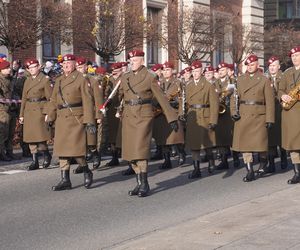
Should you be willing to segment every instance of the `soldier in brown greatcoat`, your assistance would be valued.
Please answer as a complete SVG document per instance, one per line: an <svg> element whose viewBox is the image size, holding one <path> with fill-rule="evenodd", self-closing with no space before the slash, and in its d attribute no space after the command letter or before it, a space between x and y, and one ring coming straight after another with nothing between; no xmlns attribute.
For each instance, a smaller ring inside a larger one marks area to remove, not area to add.
<svg viewBox="0 0 300 250"><path fill-rule="evenodd" d="M179 123L179 130L176 132L171 129L165 116L162 111L160 114L155 117L155 123L158 127L160 131L160 135L157 139L157 144L163 146L163 152L164 160L163 164L158 168L163 169L168 169L172 168L170 156L171 146L175 146L177 148L179 155L179 165L183 165L185 161L184 142L184 135L182 123ZM180 82L173 76L173 71L174 67L173 63L169 62L165 62L163 65L163 80L160 82L160 86L169 101L169 103L176 113L178 114L179 104L179 98L181 90Z"/></svg>
<svg viewBox="0 0 300 250"><path fill-rule="evenodd" d="M256 55L250 55L244 64L247 65L247 73L237 78L237 93L239 101L239 109L240 117L232 116L235 120L233 142L233 150L240 152L242 152L244 162L246 163L247 174L243 179L243 181L248 182L254 180L255 178L253 167L253 152L259 152L261 165L259 169L263 169L267 163L268 137L268 129L271 128L275 121L275 109L274 94L270 82L263 74L258 71L258 59ZM235 105L231 105L231 113L235 115Z"/></svg>
<svg viewBox="0 0 300 250"><path fill-rule="evenodd" d="M204 149L207 155L209 162L208 172L212 174L214 167L214 163L212 150L216 144L215 131L218 120L218 113L219 107L218 96L214 86L206 80L204 76L202 76L202 63L199 61L194 61L191 66L193 71L193 80L186 86L186 100L188 108L186 122L186 145L192 152L193 163L194 169L189 176L190 179L201 177L200 164L200 150ZM182 119L182 107L180 110L180 119Z"/></svg>
<svg viewBox="0 0 300 250"><path fill-rule="evenodd" d="M24 124L23 129L23 141L29 144L29 147L32 155L33 161L27 168L27 170L34 170L39 168L38 152L44 152L44 157L43 168L49 167L52 158L48 150L47 141L51 139L51 129L45 121L46 110L47 104L51 96L52 88L48 77L44 75L41 71L39 63L37 59L34 58L25 60L25 65L30 75L26 80L24 84L19 122Z"/></svg>
<svg viewBox="0 0 300 250"><path fill-rule="evenodd" d="M108 106L107 114L108 132L108 143L109 143L111 147L112 159L111 161L107 163L107 166L115 166L119 165L119 158L118 160L119 149L116 145L118 140L121 140L121 128L120 119L116 117L117 109L120 105L120 101L119 96L117 91L113 98L111 100ZM117 63L113 63L110 68L112 71L112 76L109 78L109 82L107 87L106 85L105 95L106 99L121 79L121 76L123 72L122 69L122 63L118 62Z"/></svg>
<svg viewBox="0 0 300 250"><path fill-rule="evenodd" d="M86 78L75 69L75 59L74 55L68 54L63 57L63 61L62 65L64 74L56 79L55 85L53 91L47 110L46 122L52 123L55 122L54 155L58 155L61 172L61 180L57 185L52 187L52 191L58 191L66 189L71 189L72 186L70 180L70 159L75 158L76 162L83 167L84 177L84 187L89 188L93 181L93 175L87 164L85 159L87 142L86 141L86 131L95 135L96 131L94 113L95 113L93 101L91 96Z"/></svg>
<svg viewBox="0 0 300 250"><path fill-rule="evenodd" d="M232 84L228 75L228 68L226 63L222 62L218 64L219 79L214 82L216 88L219 95L220 108L219 113L218 125L216 129L216 144L221 157L221 163L217 167L218 170L227 169L229 168L228 161L228 156L230 153L230 147L232 146L233 130L233 122L231 118L230 107L230 97L232 94L234 89L234 85Z"/></svg>
<svg viewBox="0 0 300 250"><path fill-rule="evenodd" d="M287 155L285 150L281 146L281 113L282 109L278 95L279 82L280 82L282 75L280 68L280 63L278 57L273 56L268 59L269 77L274 92L275 98L275 123L273 127L268 131L268 144L269 148L268 153L269 164L267 168L263 169L263 173L271 173L275 172L275 158L277 154L277 147L281 148L280 149L281 165L282 170L287 168Z"/></svg>
<svg viewBox="0 0 300 250"><path fill-rule="evenodd" d="M124 99L124 108L122 116L122 158L130 162L136 174L137 185L133 190L129 191L129 195L137 195L141 197L147 196L150 190L147 177L148 167L148 160L150 156L150 147L152 135L153 112L152 105L153 96L158 101L164 112L170 125L175 131L178 130L178 124L176 112L172 109L162 91L157 83L157 78L144 67L144 52L140 50L133 50L128 53L128 58L130 59L131 69L129 72L123 75L120 90L120 99Z"/></svg>
<svg viewBox="0 0 300 250"><path fill-rule="evenodd" d="M102 123L103 115L99 110L99 106L103 104L103 93L101 84L96 78L92 76L87 74L87 62L85 58L79 57L77 58L76 59L76 70L81 73L83 74L84 78L86 78L90 93L92 97L94 106L94 115L96 124L98 124ZM91 152L92 154L93 164L93 168L96 168L95 169L99 167L101 162L101 156L97 149L97 133L95 134L87 133L87 150ZM82 167L78 166L73 172L76 174L78 173L82 173L83 171Z"/></svg>
<svg viewBox="0 0 300 250"><path fill-rule="evenodd" d="M7 161L11 161L12 159L6 155L5 150L5 142L7 141L9 132L9 123L10 117L9 112L11 96L12 95L10 74L11 74L10 64L8 61L4 60L0 62L0 160Z"/></svg>
<svg viewBox="0 0 300 250"><path fill-rule="evenodd" d="M294 170L295 174L287 183L292 184L300 183L300 128L299 124L300 114L300 98L299 94L300 82L300 45L290 50L289 54L291 58L293 63L293 67L289 68L283 74L279 86L278 97L280 98L282 105L288 105L290 109L282 109L282 147L286 150L290 152L291 160L294 166ZM293 106L288 103L295 102ZM296 88L298 85L298 91Z"/></svg>

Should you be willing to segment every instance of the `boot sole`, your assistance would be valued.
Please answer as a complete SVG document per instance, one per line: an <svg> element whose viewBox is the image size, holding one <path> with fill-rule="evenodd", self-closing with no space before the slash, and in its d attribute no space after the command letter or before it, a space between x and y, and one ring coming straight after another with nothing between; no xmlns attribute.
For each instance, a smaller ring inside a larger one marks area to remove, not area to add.
<svg viewBox="0 0 300 250"><path fill-rule="evenodd" d="M54 187L52 187L52 191L59 191L70 190L73 188L71 187L66 187L58 189L57 189Z"/></svg>

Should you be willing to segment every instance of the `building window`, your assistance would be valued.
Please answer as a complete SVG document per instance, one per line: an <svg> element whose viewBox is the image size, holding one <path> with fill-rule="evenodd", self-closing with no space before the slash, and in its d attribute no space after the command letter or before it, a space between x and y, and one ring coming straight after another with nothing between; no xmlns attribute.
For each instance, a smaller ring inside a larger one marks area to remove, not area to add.
<svg viewBox="0 0 300 250"><path fill-rule="evenodd" d="M159 45L158 39L155 39L156 36L155 35L151 37L150 36L147 42L147 64L150 65L158 63ZM156 8L148 7L147 10L147 19L155 26L154 30L157 32L161 32L160 24L161 20L160 15L160 9Z"/></svg>
<svg viewBox="0 0 300 250"><path fill-rule="evenodd" d="M44 60L53 59L57 58L57 57L60 53L60 41L59 37L55 36L52 36L48 34L44 34L43 37L43 56Z"/></svg>
<svg viewBox="0 0 300 250"><path fill-rule="evenodd" d="M279 0L278 3L278 18L281 19L285 19L300 18L300 0Z"/></svg>

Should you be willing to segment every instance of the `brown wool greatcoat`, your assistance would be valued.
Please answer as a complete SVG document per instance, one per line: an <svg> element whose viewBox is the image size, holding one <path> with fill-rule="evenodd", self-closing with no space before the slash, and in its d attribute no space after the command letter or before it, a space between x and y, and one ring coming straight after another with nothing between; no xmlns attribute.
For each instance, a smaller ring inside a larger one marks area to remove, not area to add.
<svg viewBox="0 0 300 250"><path fill-rule="evenodd" d="M117 107L119 107L120 103L119 95L117 90L115 95L110 102L108 106L107 113L108 133L108 142L112 144L116 144L117 141L120 140L121 132L120 134L121 129L119 128L120 126L120 119L115 117L117 111ZM106 94L107 98L122 77L115 79L112 77L110 77L108 85L106 87Z"/></svg>
<svg viewBox="0 0 300 250"><path fill-rule="evenodd" d="M298 101L291 109L287 111L283 109L282 110L282 147L285 149L290 151L295 150L300 150L300 102ZM300 69L296 70L297 68L293 67L288 69L284 72L280 82L279 87L278 98L280 99L283 94L288 94L295 85L300 82Z"/></svg>
<svg viewBox="0 0 300 250"><path fill-rule="evenodd" d="M278 98L278 93L279 83L282 77L282 73L280 70L276 75L275 79L273 79L270 75L269 78L271 82L271 85L273 89L275 97L275 123L273 127L268 132L268 145L271 147L277 146L281 146L281 117L282 107Z"/></svg>
<svg viewBox="0 0 300 250"><path fill-rule="evenodd" d="M266 122L275 123L275 110L274 93L269 80L265 76L258 72L256 72L252 77L247 73L237 78L237 90L240 101L252 101L265 103L265 105L250 105L240 104L240 111L241 119L235 122L234 126L233 147L233 151L246 152L266 152L268 149L268 132L266 126ZM234 112L234 105L231 105L232 114Z"/></svg>
<svg viewBox="0 0 300 250"><path fill-rule="evenodd" d="M232 145L233 133L233 122L231 118L230 107L231 106L227 105L226 110L224 114L219 114L218 123L218 125L216 129L216 146L221 147L229 147ZM223 82L219 79L216 81L214 83L219 95L220 95L222 91L226 91L227 88L230 83L229 78ZM228 100L230 100L231 93L228 97Z"/></svg>
<svg viewBox="0 0 300 250"><path fill-rule="evenodd" d="M151 102L148 104L130 106L132 105L125 104L122 119L122 158L127 161L149 159L150 155L150 147L152 135L152 128L154 115ZM128 82L134 91L142 100L156 98L163 110L169 122L177 120L177 114L170 106L167 99L160 88L154 75L147 70L143 65L135 74L131 71L123 75L120 90L120 95L124 100L124 102L131 100L136 100L138 99L137 95L133 93L128 86Z"/></svg>
<svg viewBox="0 0 300 250"><path fill-rule="evenodd" d="M51 132L47 125L45 121L46 107L51 95L52 89L51 84L48 77L47 77L41 72L34 78L30 76L25 80L22 96L22 100L20 112L20 117L24 117L23 136L23 140L28 143L42 142L51 139ZM45 99L42 101L29 101L33 99Z"/></svg>
<svg viewBox="0 0 300 250"><path fill-rule="evenodd" d="M102 118L102 116L103 116L101 112L99 112L99 106L103 104L103 93L101 83L98 79L89 75L84 74L83 76L86 78L88 85L90 94L92 97L94 108L94 117L96 120ZM95 146L97 143L97 134L93 134L87 133L87 145L91 146Z"/></svg>
<svg viewBox="0 0 300 250"><path fill-rule="evenodd" d="M165 115L162 113L161 114L156 117L155 116L153 129L155 129L155 133L156 143L158 145L166 145L183 144L184 142L184 134L183 127L181 121L179 124L179 128L177 132L173 131L172 130L167 120ZM168 81L166 79L162 80L160 86L168 100L170 101L174 100L171 97L175 95L175 100L179 101L180 89L180 82L175 78L173 78ZM173 109L176 113L178 116L178 108L177 109L173 107L172 106ZM178 106L179 107L180 103Z"/></svg>
<svg viewBox="0 0 300 250"><path fill-rule="evenodd" d="M186 134L186 145L189 149L193 150L197 150L209 148L214 147L216 143L215 131L208 129L209 123L216 124L218 123L218 116L219 104L218 95L214 86L210 83L202 76L196 84L193 79L186 87L186 100L188 109L187 113ZM209 105L209 108L193 108L190 106L195 104L204 105ZM182 114L182 108L180 108L180 114Z"/></svg>
<svg viewBox="0 0 300 250"><path fill-rule="evenodd" d="M90 94L87 81L82 74L75 70L70 75L58 77L56 80L52 95L50 99L48 110L48 121L55 121L54 153L54 155L61 157L67 157L84 156L86 153L86 146L87 144L86 139L85 124L89 123L91 124L95 124L94 112L95 112L92 98ZM74 107L70 109L68 108L58 109L59 105L63 105L64 103L59 92L59 87L60 85L64 98L67 103L72 104L82 103L82 107Z"/></svg>

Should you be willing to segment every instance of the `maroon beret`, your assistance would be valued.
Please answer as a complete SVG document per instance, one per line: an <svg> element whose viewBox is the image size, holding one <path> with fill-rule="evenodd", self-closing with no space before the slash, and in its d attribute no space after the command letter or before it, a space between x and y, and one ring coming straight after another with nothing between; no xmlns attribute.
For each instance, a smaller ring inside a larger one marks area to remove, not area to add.
<svg viewBox="0 0 300 250"><path fill-rule="evenodd" d="M105 68L103 67L98 67L95 72L95 73L99 75L103 75L107 72Z"/></svg>
<svg viewBox="0 0 300 250"><path fill-rule="evenodd" d="M39 64L39 61L35 58L28 58L30 59L26 59L24 63L26 67L27 68L28 68L32 65L35 64Z"/></svg>
<svg viewBox="0 0 300 250"><path fill-rule="evenodd" d="M218 70L225 67L228 67L228 64L224 62L222 62L218 64L217 68Z"/></svg>
<svg viewBox="0 0 300 250"><path fill-rule="evenodd" d="M76 60L76 65L78 66L86 64L87 60L83 57L77 57Z"/></svg>
<svg viewBox="0 0 300 250"><path fill-rule="evenodd" d="M174 64L172 62L166 61L163 65L164 70L166 68L170 68L174 69Z"/></svg>
<svg viewBox="0 0 300 250"><path fill-rule="evenodd" d="M297 52L300 52L300 46L297 46L295 47L290 50L288 55L289 55L290 58L291 56L291 55Z"/></svg>
<svg viewBox="0 0 300 250"><path fill-rule="evenodd" d="M202 68L202 64L201 61L196 60L196 61L193 62L191 66L192 69Z"/></svg>
<svg viewBox="0 0 300 250"><path fill-rule="evenodd" d="M121 69L122 67L122 63L121 62L118 62L111 64L110 69L112 70Z"/></svg>
<svg viewBox="0 0 300 250"><path fill-rule="evenodd" d="M121 62L123 68L124 67L128 65L128 62Z"/></svg>
<svg viewBox="0 0 300 250"><path fill-rule="evenodd" d="M280 59L276 56L271 56L268 61L268 65L272 64L273 63L278 60Z"/></svg>
<svg viewBox="0 0 300 250"><path fill-rule="evenodd" d="M252 54L249 56L248 57L245 62L245 65L247 65L253 62L258 61L258 57L254 54Z"/></svg>
<svg viewBox="0 0 300 250"><path fill-rule="evenodd" d="M234 70L234 64L227 64L227 66L230 70Z"/></svg>
<svg viewBox="0 0 300 250"><path fill-rule="evenodd" d="M152 66L151 69L154 73L155 72L158 70L163 68L163 65L161 64L156 64Z"/></svg>
<svg viewBox="0 0 300 250"><path fill-rule="evenodd" d="M67 55L64 55L62 60L64 61L62 62L67 61L75 61L75 56L72 54L66 54Z"/></svg>
<svg viewBox="0 0 300 250"><path fill-rule="evenodd" d="M2 70L10 67L10 63L8 61L4 60L0 62L0 70Z"/></svg>
<svg viewBox="0 0 300 250"><path fill-rule="evenodd" d="M206 66L203 73L210 72L214 72L214 68L211 66Z"/></svg>
<svg viewBox="0 0 300 250"><path fill-rule="evenodd" d="M144 57L144 52L141 50L135 49L137 50L133 50L128 53L127 58L129 59L133 57Z"/></svg>
<svg viewBox="0 0 300 250"><path fill-rule="evenodd" d="M182 70L183 72L183 74L189 72L193 71L191 70L193 69L189 66Z"/></svg>

